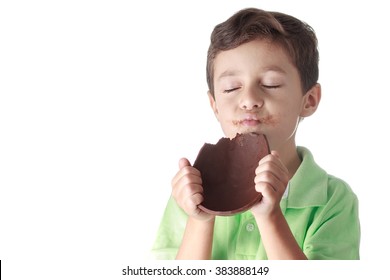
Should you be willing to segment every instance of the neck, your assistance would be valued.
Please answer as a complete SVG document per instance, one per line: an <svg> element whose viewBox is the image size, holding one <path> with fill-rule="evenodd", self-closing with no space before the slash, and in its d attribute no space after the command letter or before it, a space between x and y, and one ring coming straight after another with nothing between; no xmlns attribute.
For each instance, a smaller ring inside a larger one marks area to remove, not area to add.
<svg viewBox="0 0 390 280"><path fill-rule="evenodd" d="M286 148L278 151L281 157L282 161L289 171L289 178L291 179L294 175L299 167L301 163L301 160L298 154L295 144L294 143L293 147Z"/></svg>

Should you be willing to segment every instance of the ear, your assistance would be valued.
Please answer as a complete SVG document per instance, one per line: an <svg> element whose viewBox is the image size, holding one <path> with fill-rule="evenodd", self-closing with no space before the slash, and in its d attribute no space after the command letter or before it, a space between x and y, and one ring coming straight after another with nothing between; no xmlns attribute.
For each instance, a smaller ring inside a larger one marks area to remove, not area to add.
<svg viewBox="0 0 390 280"><path fill-rule="evenodd" d="M303 117L307 117L312 115L317 109L321 99L321 87L319 83L316 83L310 90L306 92L303 99L302 108L300 116Z"/></svg>
<svg viewBox="0 0 390 280"><path fill-rule="evenodd" d="M210 105L214 113L214 114L219 121L218 116L218 111L215 99L211 93L210 92L209 90L208 93L208 94Z"/></svg>

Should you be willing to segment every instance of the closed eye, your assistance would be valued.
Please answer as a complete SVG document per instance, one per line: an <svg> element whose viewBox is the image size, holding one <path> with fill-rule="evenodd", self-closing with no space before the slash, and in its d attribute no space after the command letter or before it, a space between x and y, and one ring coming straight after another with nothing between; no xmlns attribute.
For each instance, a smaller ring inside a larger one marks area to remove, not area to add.
<svg viewBox="0 0 390 280"><path fill-rule="evenodd" d="M234 88L228 89L227 89L222 92L226 93L230 93L234 91L239 89L239 87Z"/></svg>
<svg viewBox="0 0 390 280"><path fill-rule="evenodd" d="M280 85L261 85L265 88L268 89L275 89L280 88Z"/></svg>

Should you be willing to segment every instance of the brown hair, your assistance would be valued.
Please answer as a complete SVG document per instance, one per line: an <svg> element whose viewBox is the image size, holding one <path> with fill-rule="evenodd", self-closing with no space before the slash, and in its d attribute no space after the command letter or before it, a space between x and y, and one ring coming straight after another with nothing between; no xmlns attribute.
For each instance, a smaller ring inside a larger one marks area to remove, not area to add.
<svg viewBox="0 0 390 280"><path fill-rule="evenodd" d="M224 22L216 25L211 35L211 42L208 51L206 72L208 85L210 93L214 96L214 61L217 55L222 51L233 49L244 43L257 39L266 39L283 47L291 59L291 61L296 67L300 76L303 93L305 93L317 83L319 73L318 64L319 60L318 45L317 39L314 30L307 24L289 15L277 12L270 12L254 8L247 8L236 13Z"/></svg>

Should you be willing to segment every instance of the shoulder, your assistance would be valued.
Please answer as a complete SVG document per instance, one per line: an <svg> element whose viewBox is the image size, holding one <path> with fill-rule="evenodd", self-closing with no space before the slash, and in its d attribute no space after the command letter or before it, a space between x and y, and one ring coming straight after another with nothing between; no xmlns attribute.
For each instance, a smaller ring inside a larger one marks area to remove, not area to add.
<svg viewBox="0 0 390 280"><path fill-rule="evenodd" d="M329 174L315 162L313 155L307 148L302 147L298 147L298 153L301 158L301 164L294 176L290 181L290 187L288 197L288 205L292 207L299 207L322 206L327 205L332 199L332 202L343 200L357 200L356 196L350 186L343 180L335 176Z"/></svg>
<svg viewBox="0 0 390 280"><path fill-rule="evenodd" d="M352 204L358 203L358 199L356 195L348 183L341 179L337 177L332 175L328 175L328 200L329 202L338 203L342 201L345 203L349 202L348 201Z"/></svg>

